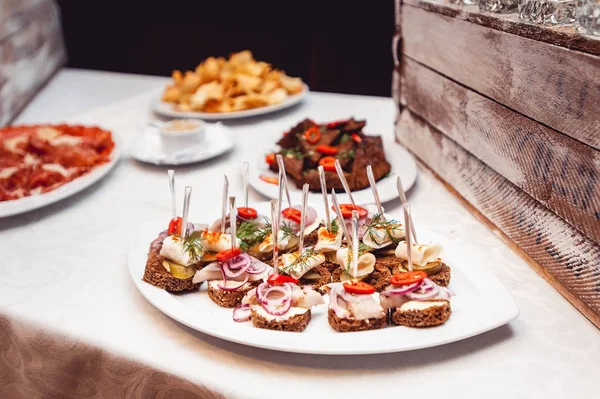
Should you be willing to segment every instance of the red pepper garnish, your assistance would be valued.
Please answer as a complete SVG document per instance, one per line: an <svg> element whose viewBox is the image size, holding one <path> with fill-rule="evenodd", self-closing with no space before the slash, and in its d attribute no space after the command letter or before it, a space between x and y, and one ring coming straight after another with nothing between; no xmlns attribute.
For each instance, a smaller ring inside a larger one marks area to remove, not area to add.
<svg viewBox="0 0 600 399"><path fill-rule="evenodd" d="M361 143L363 139L362 138L361 136L356 133L353 133L352 136L353 141L355 141L357 143Z"/></svg>
<svg viewBox="0 0 600 399"><path fill-rule="evenodd" d="M276 275L272 274L268 277L267 282L272 285L282 285L287 282L292 283L297 283L300 281L290 276L280 274Z"/></svg>
<svg viewBox="0 0 600 399"><path fill-rule="evenodd" d="M360 218L367 216L368 212L366 209L356 205L348 204L340 204L340 209L343 217L346 218L351 218L352 216L352 211L357 209L359 217ZM333 207L331 208L335 210Z"/></svg>
<svg viewBox="0 0 600 399"><path fill-rule="evenodd" d="M334 155L338 153L338 149L335 147L327 145L320 145L315 149L319 152L323 154L330 155Z"/></svg>
<svg viewBox="0 0 600 399"><path fill-rule="evenodd" d="M241 253L240 249L236 248L234 249L228 249L220 252L216 254L216 258L218 262L223 263L237 256Z"/></svg>
<svg viewBox="0 0 600 399"><path fill-rule="evenodd" d="M181 235L182 227L182 218L178 217L171 220L168 227L168 234L171 235Z"/></svg>
<svg viewBox="0 0 600 399"><path fill-rule="evenodd" d="M277 177L273 177L262 175L260 175L259 178L263 181L267 183L278 185L279 182Z"/></svg>
<svg viewBox="0 0 600 399"><path fill-rule="evenodd" d="M347 120L341 120L337 121L334 121L326 124L326 127L329 129L334 129L338 127L347 123L349 121Z"/></svg>
<svg viewBox="0 0 600 399"><path fill-rule="evenodd" d="M410 272L407 272L394 274L389 282L393 285L398 286L413 284L421 281L427 277L427 274L423 271L414 271Z"/></svg>
<svg viewBox="0 0 600 399"><path fill-rule="evenodd" d="M366 283L361 281L356 281L358 282L349 282L343 283L343 285L346 291L350 293L359 294L371 294L375 292L375 288L372 286Z"/></svg>
<svg viewBox="0 0 600 399"><path fill-rule="evenodd" d="M319 165L323 167L324 171L330 171L334 172L336 171L335 164L336 158L331 156L327 156L322 158L319 160Z"/></svg>
<svg viewBox="0 0 600 399"><path fill-rule="evenodd" d="M248 207L239 207L238 209L237 207L238 215L241 217L245 219L253 219L257 217L258 215L256 209Z"/></svg>
<svg viewBox="0 0 600 399"><path fill-rule="evenodd" d="M275 164L276 162L276 156L274 153L270 153L265 156L265 162L269 165Z"/></svg>
<svg viewBox="0 0 600 399"><path fill-rule="evenodd" d="M297 223L301 223L301 211L297 209L293 208L287 208L282 211L283 216L288 219L289 219Z"/></svg>
<svg viewBox="0 0 600 399"><path fill-rule="evenodd" d="M318 127L312 127L310 128L304 132L304 136L309 144L315 144L320 140L321 136L321 135L320 131Z"/></svg>

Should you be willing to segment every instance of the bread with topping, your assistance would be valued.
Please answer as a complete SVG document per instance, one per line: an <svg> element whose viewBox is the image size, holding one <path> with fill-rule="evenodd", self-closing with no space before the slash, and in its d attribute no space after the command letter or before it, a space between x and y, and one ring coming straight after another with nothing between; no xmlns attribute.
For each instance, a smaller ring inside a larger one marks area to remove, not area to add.
<svg viewBox="0 0 600 399"><path fill-rule="evenodd" d="M395 324L410 327L431 327L443 324L448 320L451 314L451 310L450 301L438 299L436 300L420 302L414 301L407 302L400 307L392 311L391 321ZM408 305L415 302L422 304L426 304L426 308L415 309Z"/></svg>
<svg viewBox="0 0 600 399"><path fill-rule="evenodd" d="M287 318L277 319L279 318L271 319L267 319L253 309L251 311L251 321L255 327L259 328L279 331L298 332L302 332L307 326L311 319L311 310L309 309L304 313Z"/></svg>
<svg viewBox="0 0 600 399"><path fill-rule="evenodd" d="M160 255L156 249L152 249L149 255L143 277L143 281L170 292L180 292L197 290L202 283L194 284L192 281L194 276L184 279L180 279L175 277L164 268L163 263L166 259L166 258Z"/></svg>
<svg viewBox="0 0 600 399"><path fill-rule="evenodd" d="M380 318L373 318L361 320L357 320L353 318L341 318L330 308L328 311L328 320L331 327L338 332L348 332L372 330L384 328L387 324L387 315Z"/></svg>
<svg viewBox="0 0 600 399"><path fill-rule="evenodd" d="M229 308L233 308L241 304L242 300L248 291L249 291L257 285L255 284L248 284L244 287L238 290L232 291L224 290L218 287L215 282L208 282L208 295L210 299L218 305L222 307Z"/></svg>

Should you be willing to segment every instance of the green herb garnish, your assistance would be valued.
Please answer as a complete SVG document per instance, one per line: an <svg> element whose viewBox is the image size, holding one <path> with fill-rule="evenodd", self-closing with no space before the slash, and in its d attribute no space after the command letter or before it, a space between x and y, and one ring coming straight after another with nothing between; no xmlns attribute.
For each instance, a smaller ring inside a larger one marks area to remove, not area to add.
<svg viewBox="0 0 600 399"><path fill-rule="evenodd" d="M186 237L183 242L183 249L187 252L191 259L198 261L203 257L206 252L206 248L202 243L201 232L195 231Z"/></svg>
<svg viewBox="0 0 600 399"><path fill-rule="evenodd" d="M283 149L280 153L284 156L288 156L288 155L292 156L297 159L302 159L304 158L304 154L299 150L295 148L291 149Z"/></svg>
<svg viewBox="0 0 600 399"><path fill-rule="evenodd" d="M371 251L372 249L362 242L359 242L358 253L358 257L362 256L362 255ZM352 266L351 267L353 255L352 254L352 246L348 246L348 260L347 265L346 272L351 275L350 271Z"/></svg>
<svg viewBox="0 0 600 399"><path fill-rule="evenodd" d="M338 223L337 219L333 219L335 220L331 221L331 230L330 232L335 235L337 235L339 230L340 226Z"/></svg>
<svg viewBox="0 0 600 399"><path fill-rule="evenodd" d="M402 225L397 221L393 219L387 220L384 215L377 213L373 217L367 226L365 234L368 234L369 236L374 242L379 243L382 239L376 234L376 230L385 230L386 234L396 246L401 240L394 237L393 232L397 231L402 229Z"/></svg>
<svg viewBox="0 0 600 399"><path fill-rule="evenodd" d="M340 140L340 143L346 143L350 141L352 141L352 136L346 133L344 134L343 134Z"/></svg>
<svg viewBox="0 0 600 399"><path fill-rule="evenodd" d="M347 160L345 159L352 160L355 158L355 151L354 149L350 149L352 150L340 152L338 156L340 159Z"/></svg>
<svg viewBox="0 0 600 399"><path fill-rule="evenodd" d="M300 256L290 265L282 269L282 273L289 274L290 271L299 265L303 269L309 267L309 260L317 256L312 248L306 248Z"/></svg>
<svg viewBox="0 0 600 399"><path fill-rule="evenodd" d="M239 227L237 231L236 236L241 240L240 247L241 251L247 251L251 247L258 243L262 242L267 235L271 233L271 225L267 222L262 228L258 222L259 221L244 221Z"/></svg>

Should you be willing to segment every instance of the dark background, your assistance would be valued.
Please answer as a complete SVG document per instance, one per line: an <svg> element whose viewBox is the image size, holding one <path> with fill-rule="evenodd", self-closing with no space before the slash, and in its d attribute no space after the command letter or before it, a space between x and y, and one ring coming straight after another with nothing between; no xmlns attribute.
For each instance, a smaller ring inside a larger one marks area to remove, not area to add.
<svg viewBox="0 0 600 399"><path fill-rule="evenodd" d="M202 60L209 56L226 56L230 53L246 49L253 51L255 58L269 62L293 76L301 76L314 91L320 91L389 96L391 92L391 76L393 65L391 54L391 43L394 27L393 0L354 1L322 0L264 2L254 1L210 1L103 2L57 0L62 12L63 33L68 53L68 67L168 76L173 69L191 70Z"/></svg>

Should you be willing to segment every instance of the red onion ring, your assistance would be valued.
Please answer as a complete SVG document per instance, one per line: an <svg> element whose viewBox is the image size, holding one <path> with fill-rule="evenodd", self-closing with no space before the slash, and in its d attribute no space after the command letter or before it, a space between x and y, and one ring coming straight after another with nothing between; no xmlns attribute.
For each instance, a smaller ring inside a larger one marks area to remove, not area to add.
<svg viewBox="0 0 600 399"><path fill-rule="evenodd" d="M227 277L231 278L235 278L241 275L246 272L246 270L252 266L252 259L247 253L243 253L221 264L222 271Z"/></svg>
<svg viewBox="0 0 600 399"><path fill-rule="evenodd" d="M420 288L421 283L417 282L409 285L400 286L400 287L387 290L381 292L381 295L388 296L390 296L405 295L414 291Z"/></svg>
<svg viewBox="0 0 600 399"><path fill-rule="evenodd" d="M150 252L154 249L160 251L162 247L163 242L166 237L168 237L168 232L169 231L165 230L159 234L157 238L152 241L150 245Z"/></svg>
<svg viewBox="0 0 600 399"><path fill-rule="evenodd" d="M242 304L237 306L236 306L233 311L233 320L236 322L244 322L249 321L251 317L251 313L250 306L249 304Z"/></svg>
<svg viewBox="0 0 600 399"><path fill-rule="evenodd" d="M262 273L267 269L268 265L253 257L251 257L251 260L252 264L246 271L247 273L255 275L258 274Z"/></svg>
<svg viewBox="0 0 600 399"><path fill-rule="evenodd" d="M407 297L413 300L427 300L435 298L439 292L439 287L434 283L430 279L426 278L421 283L417 290L406 294Z"/></svg>
<svg viewBox="0 0 600 399"><path fill-rule="evenodd" d="M281 286L270 286L267 282L263 282L257 287L256 291L257 299L265 311L271 315L276 316L280 316L288 312L292 305L293 285L287 283ZM278 298L269 298L270 294L274 293L279 291L280 295Z"/></svg>
<svg viewBox="0 0 600 399"><path fill-rule="evenodd" d="M347 307L347 300L343 298L340 294L345 292L341 285L332 286L329 292L329 302L331 308L337 316L342 318L346 318L350 317L350 312L345 306ZM342 301L343 305L339 303Z"/></svg>

